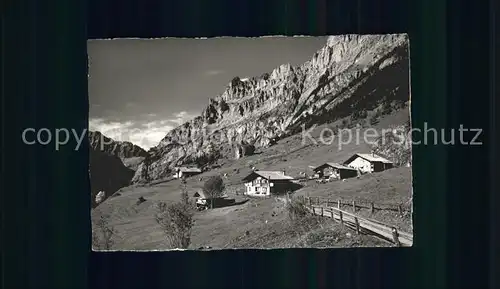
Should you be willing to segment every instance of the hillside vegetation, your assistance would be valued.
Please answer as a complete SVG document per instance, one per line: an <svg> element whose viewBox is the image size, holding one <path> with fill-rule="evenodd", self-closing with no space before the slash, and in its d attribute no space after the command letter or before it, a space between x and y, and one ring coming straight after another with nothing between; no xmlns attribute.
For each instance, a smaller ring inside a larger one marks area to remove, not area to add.
<svg viewBox="0 0 500 289"><path fill-rule="evenodd" d="M281 201L272 198L260 200L251 199L244 204L198 212L194 216L194 222L189 249L196 249L206 246L213 248L275 248L309 246L328 246L332 247L359 246L386 246L388 244L368 236L358 236L328 220L318 223L313 223L299 231L290 226L286 212ZM371 145L364 143L352 143L343 145L339 148L337 144L317 144L303 143L300 135L294 135L278 141L275 145L256 154L235 160L221 160L217 168L187 179L186 188L191 196L203 187L204 181L210 177L228 175L224 180L227 195L239 201L245 199L241 194L243 188L242 179L251 172L252 167L263 170L273 170L284 169L288 175L297 177L300 172L311 173L310 166L315 166L328 161L343 161L356 152L370 151ZM111 215L110 223L117 235L114 249L135 250L169 249L169 245L161 228L155 221L158 202L173 203L178 202L183 186L179 180L166 180L152 185L141 186L135 185L121 189L114 195L92 211L92 218L96 220L102 215ZM397 204L409 201L411 184L411 167L402 167L347 180L322 184L311 181L303 188L293 193L297 195L368 199L378 203L390 203ZM373 216L366 210L359 210L359 214L393 224L404 231L411 232L411 216L400 217L396 212L377 211ZM390 127L395 123L404 123L408 118L407 108L379 118L378 123L374 128L379 129ZM341 125L342 121L319 126L311 135L318 137L322 128ZM137 203L140 197L144 198L145 202Z"/></svg>

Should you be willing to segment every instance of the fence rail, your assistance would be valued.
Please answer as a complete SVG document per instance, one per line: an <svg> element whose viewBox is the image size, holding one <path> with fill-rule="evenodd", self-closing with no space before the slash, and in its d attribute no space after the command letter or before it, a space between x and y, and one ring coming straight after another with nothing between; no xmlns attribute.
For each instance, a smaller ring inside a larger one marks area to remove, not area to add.
<svg viewBox="0 0 500 289"><path fill-rule="evenodd" d="M326 197L304 197L308 200L308 204L312 204L317 205L325 204L328 206L335 206L339 209L346 206L352 207L354 213L358 209L370 209L372 213L381 210L398 212L401 216L406 212L411 211L411 204L407 204L403 203L399 204L386 204L376 203L372 201L368 200L360 199L350 199L340 198L334 199Z"/></svg>
<svg viewBox="0 0 500 289"><path fill-rule="evenodd" d="M329 217L345 226L355 230L358 234L363 233L373 235L398 246L409 247L413 245L413 235L399 230L395 227L378 221L358 216L358 215L331 206L319 204L320 205L312 204L311 197L304 197L305 204L309 211L317 215L324 217Z"/></svg>

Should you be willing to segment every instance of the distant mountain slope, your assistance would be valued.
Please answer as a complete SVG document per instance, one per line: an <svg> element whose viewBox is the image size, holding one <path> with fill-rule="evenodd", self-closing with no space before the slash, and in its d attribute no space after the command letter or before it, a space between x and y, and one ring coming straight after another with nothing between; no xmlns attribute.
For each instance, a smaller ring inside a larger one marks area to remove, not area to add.
<svg viewBox="0 0 500 289"><path fill-rule="evenodd" d="M258 149L272 145L276 140L300 132L302 125L310 126L314 124L328 123L360 111L372 109L383 103L405 103L409 97L409 68L408 39L407 35L396 34L392 35L346 35L329 37L325 46L313 55L311 60L297 67L286 64L260 76L242 80L236 77L229 83L224 92L209 101L208 105L200 115L169 132L156 147L152 148L136 171L133 182L146 182L166 177L175 166L187 164L207 165L222 157L235 155L229 151L234 143L246 142L253 145Z"/></svg>
<svg viewBox="0 0 500 289"><path fill-rule="evenodd" d="M127 186L134 175L134 171L132 169L125 167L121 160L117 156L108 154L108 153L90 148L89 153L89 160L91 189L92 207L96 207L95 198L99 191L105 191L106 194L105 199L121 188Z"/></svg>
<svg viewBox="0 0 500 289"><path fill-rule="evenodd" d="M88 134L91 147L97 150L100 150L112 155L118 156L120 158L144 157L148 154L144 149L130 142L124 141L116 141L104 135L98 131L89 131Z"/></svg>
<svg viewBox="0 0 500 289"><path fill-rule="evenodd" d="M144 158L148 154L145 150L138 146L129 142L116 141L104 135L98 131L89 131L88 134L90 145L90 147L96 150L102 151L110 155L116 156L120 158L126 166L134 170L137 170L139 164Z"/></svg>

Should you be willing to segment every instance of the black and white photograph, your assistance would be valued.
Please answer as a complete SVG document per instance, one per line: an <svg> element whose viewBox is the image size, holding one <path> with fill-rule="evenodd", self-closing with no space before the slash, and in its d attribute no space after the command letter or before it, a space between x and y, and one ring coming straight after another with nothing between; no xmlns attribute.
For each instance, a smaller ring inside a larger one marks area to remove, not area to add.
<svg viewBox="0 0 500 289"><path fill-rule="evenodd" d="M315 37L310 36L222 37L208 38L104 39L88 41L89 129L89 167L92 232L92 250L97 251L139 251L382 247L411 247L413 243L413 214L410 61L410 42L407 34L361 35L350 34Z"/></svg>

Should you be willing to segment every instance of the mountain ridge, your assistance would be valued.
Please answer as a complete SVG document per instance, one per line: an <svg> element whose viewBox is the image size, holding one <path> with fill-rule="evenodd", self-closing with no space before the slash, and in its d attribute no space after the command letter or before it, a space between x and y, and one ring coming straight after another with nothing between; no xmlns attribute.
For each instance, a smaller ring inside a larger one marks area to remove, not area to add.
<svg viewBox="0 0 500 289"><path fill-rule="evenodd" d="M131 182L135 183L146 182L167 177L171 172L173 167L186 164L194 164L207 167L226 155L232 155L232 144L246 142L261 148L271 146L276 140L298 132L302 124L308 126L332 121L349 115L358 110L370 109L382 102L407 102L409 95L409 77L408 36L404 34L376 35L352 35L332 36L327 39L325 46L317 51L312 58L301 65L282 64L268 73L242 80L238 76L232 79L221 94L209 99L209 103L200 115L168 132L162 140L146 154L144 161L139 165Z"/></svg>
<svg viewBox="0 0 500 289"><path fill-rule="evenodd" d="M139 157L145 157L148 152L139 146L128 141L118 141L106 136L99 131L92 131L88 130L88 135L90 146L94 149L103 151L109 154L114 155L122 159L124 158Z"/></svg>

